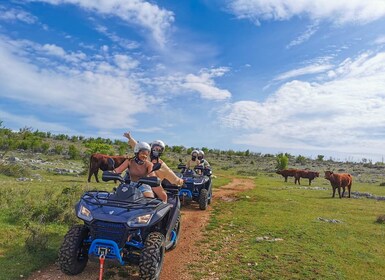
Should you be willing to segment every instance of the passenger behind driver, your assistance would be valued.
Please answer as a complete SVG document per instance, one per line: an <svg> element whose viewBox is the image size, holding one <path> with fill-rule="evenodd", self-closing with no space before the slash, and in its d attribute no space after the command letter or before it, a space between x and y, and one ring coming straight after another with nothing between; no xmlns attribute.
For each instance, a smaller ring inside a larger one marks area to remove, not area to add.
<svg viewBox="0 0 385 280"><path fill-rule="evenodd" d="M166 163L161 160L160 157L164 151L165 145L163 141L159 140L156 140L151 143L151 147L150 158L152 163L161 163L160 169L154 171L155 175L162 181L165 179L169 181L173 185L180 187L184 184L184 180L175 175L175 173L168 167ZM157 197L167 203L167 194L164 190L162 186L161 186L151 188L156 193ZM128 144L132 147L136 146L136 141L128 131L124 135L128 140Z"/></svg>
<svg viewBox="0 0 385 280"><path fill-rule="evenodd" d="M198 159L198 150L193 150L191 153L191 159L187 162L186 167L188 169L192 169L192 170L201 163L200 162Z"/></svg>
<svg viewBox="0 0 385 280"><path fill-rule="evenodd" d="M198 151L198 155L197 159L201 162L198 164L204 168L210 168L210 165L206 159L204 159L204 152L201 150Z"/></svg>
<svg viewBox="0 0 385 280"><path fill-rule="evenodd" d="M137 183L141 177L155 176L154 172L152 171L153 167L153 163L148 160L151 149L149 144L144 142L139 142L134 146L134 151L135 157L127 159L118 167L112 170L117 173L121 173L126 170L129 174L130 178L129 186L137 186ZM154 198L154 194L151 187L146 184L141 184L138 189L143 193L144 197Z"/></svg>

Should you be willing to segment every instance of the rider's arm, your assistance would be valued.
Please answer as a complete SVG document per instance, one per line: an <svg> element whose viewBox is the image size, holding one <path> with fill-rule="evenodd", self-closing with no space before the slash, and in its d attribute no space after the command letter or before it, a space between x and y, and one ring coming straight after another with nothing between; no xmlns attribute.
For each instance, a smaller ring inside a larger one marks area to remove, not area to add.
<svg viewBox="0 0 385 280"><path fill-rule="evenodd" d="M165 179L167 179L171 184L179 186L183 185L184 181L180 178L167 166L165 162L163 162L160 169L156 171L157 176L162 180Z"/></svg>
<svg viewBox="0 0 385 280"><path fill-rule="evenodd" d="M134 148L137 143L137 141L131 136L130 132L126 132L125 134L124 132L124 136L128 139L128 143L133 150Z"/></svg>
<svg viewBox="0 0 385 280"><path fill-rule="evenodd" d="M130 163L129 159L126 159L122 164L113 170L113 171L117 173L121 173L129 167L129 163Z"/></svg>

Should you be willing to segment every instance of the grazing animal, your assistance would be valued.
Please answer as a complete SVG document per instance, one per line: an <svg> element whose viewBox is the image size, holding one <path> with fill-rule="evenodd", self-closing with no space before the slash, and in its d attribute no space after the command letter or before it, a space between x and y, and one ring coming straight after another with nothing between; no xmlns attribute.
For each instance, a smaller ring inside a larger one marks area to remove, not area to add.
<svg viewBox="0 0 385 280"><path fill-rule="evenodd" d="M97 183L98 181L99 183L98 174L99 168L103 171L109 170L113 170L113 167L109 165L108 160L108 158L112 158L115 162L115 168L119 166L126 160L126 156L111 156L103 154L96 153L91 155L90 160L89 171L88 182L90 182L92 174L93 175L94 174Z"/></svg>
<svg viewBox="0 0 385 280"><path fill-rule="evenodd" d="M295 185L298 181L299 186L300 184L300 178L308 178L309 180L309 186L311 185L311 181L317 177L319 177L319 172L312 171L306 170L297 170L297 171L294 177L295 177Z"/></svg>
<svg viewBox="0 0 385 280"><path fill-rule="evenodd" d="M280 170L276 171L276 173L281 175L285 178L285 182L287 182L287 178L290 177L294 177L296 175L297 169L282 169L284 170Z"/></svg>
<svg viewBox="0 0 385 280"><path fill-rule="evenodd" d="M352 177L350 174L346 173L334 173L331 171L325 171L325 179L329 180L333 189L333 193L332 197L334 198L336 189L338 189L339 198L342 198L344 195L346 187L348 188L348 197L350 198L351 189L352 183ZM343 191L341 196L341 187Z"/></svg>

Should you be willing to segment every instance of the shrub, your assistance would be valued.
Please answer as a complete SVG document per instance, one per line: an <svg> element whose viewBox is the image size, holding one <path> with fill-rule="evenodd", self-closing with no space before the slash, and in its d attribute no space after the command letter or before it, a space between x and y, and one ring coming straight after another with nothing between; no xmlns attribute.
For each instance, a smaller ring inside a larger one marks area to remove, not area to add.
<svg viewBox="0 0 385 280"><path fill-rule="evenodd" d="M61 155L64 149L62 145L56 145L54 148L54 152L59 155Z"/></svg>
<svg viewBox="0 0 385 280"><path fill-rule="evenodd" d="M303 164L307 163L306 162L306 158L304 156L300 155L298 157L297 155L296 162L296 163Z"/></svg>
<svg viewBox="0 0 385 280"><path fill-rule="evenodd" d="M42 152L46 154L48 151L50 146L49 143L44 142L44 144L43 142L41 146Z"/></svg>
<svg viewBox="0 0 385 280"><path fill-rule="evenodd" d="M97 142L90 142L85 144L86 148L88 148L87 153L88 154L90 155L94 153L98 153L107 154L109 155L114 154L114 148L109 144L100 143L96 141Z"/></svg>
<svg viewBox="0 0 385 280"><path fill-rule="evenodd" d="M276 158L277 163L276 165L276 169L278 170L282 170L287 168L289 159L288 158L287 156L281 153L282 154L278 154Z"/></svg>
<svg viewBox="0 0 385 280"><path fill-rule="evenodd" d="M70 145L69 148L69 152L68 152L70 159L79 159L80 157L80 152L74 145Z"/></svg>

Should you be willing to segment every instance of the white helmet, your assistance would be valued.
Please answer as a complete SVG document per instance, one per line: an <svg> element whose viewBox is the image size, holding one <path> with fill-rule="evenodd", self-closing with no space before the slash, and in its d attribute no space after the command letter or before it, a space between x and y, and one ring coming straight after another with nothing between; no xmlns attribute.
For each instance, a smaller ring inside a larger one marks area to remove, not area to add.
<svg viewBox="0 0 385 280"><path fill-rule="evenodd" d="M198 150L193 150L191 153L192 156L194 153L198 155Z"/></svg>
<svg viewBox="0 0 385 280"><path fill-rule="evenodd" d="M161 140L156 140L151 143L151 148L153 148L155 146L160 146L162 148L162 152L165 148L165 145L163 141Z"/></svg>
<svg viewBox="0 0 385 280"><path fill-rule="evenodd" d="M151 150L151 148L149 144L145 142L139 142L135 145L134 149L134 153L136 154L140 152L142 150L147 150L149 153Z"/></svg>
<svg viewBox="0 0 385 280"><path fill-rule="evenodd" d="M198 155L200 155L204 156L204 152L201 150L199 150L198 153Z"/></svg>

